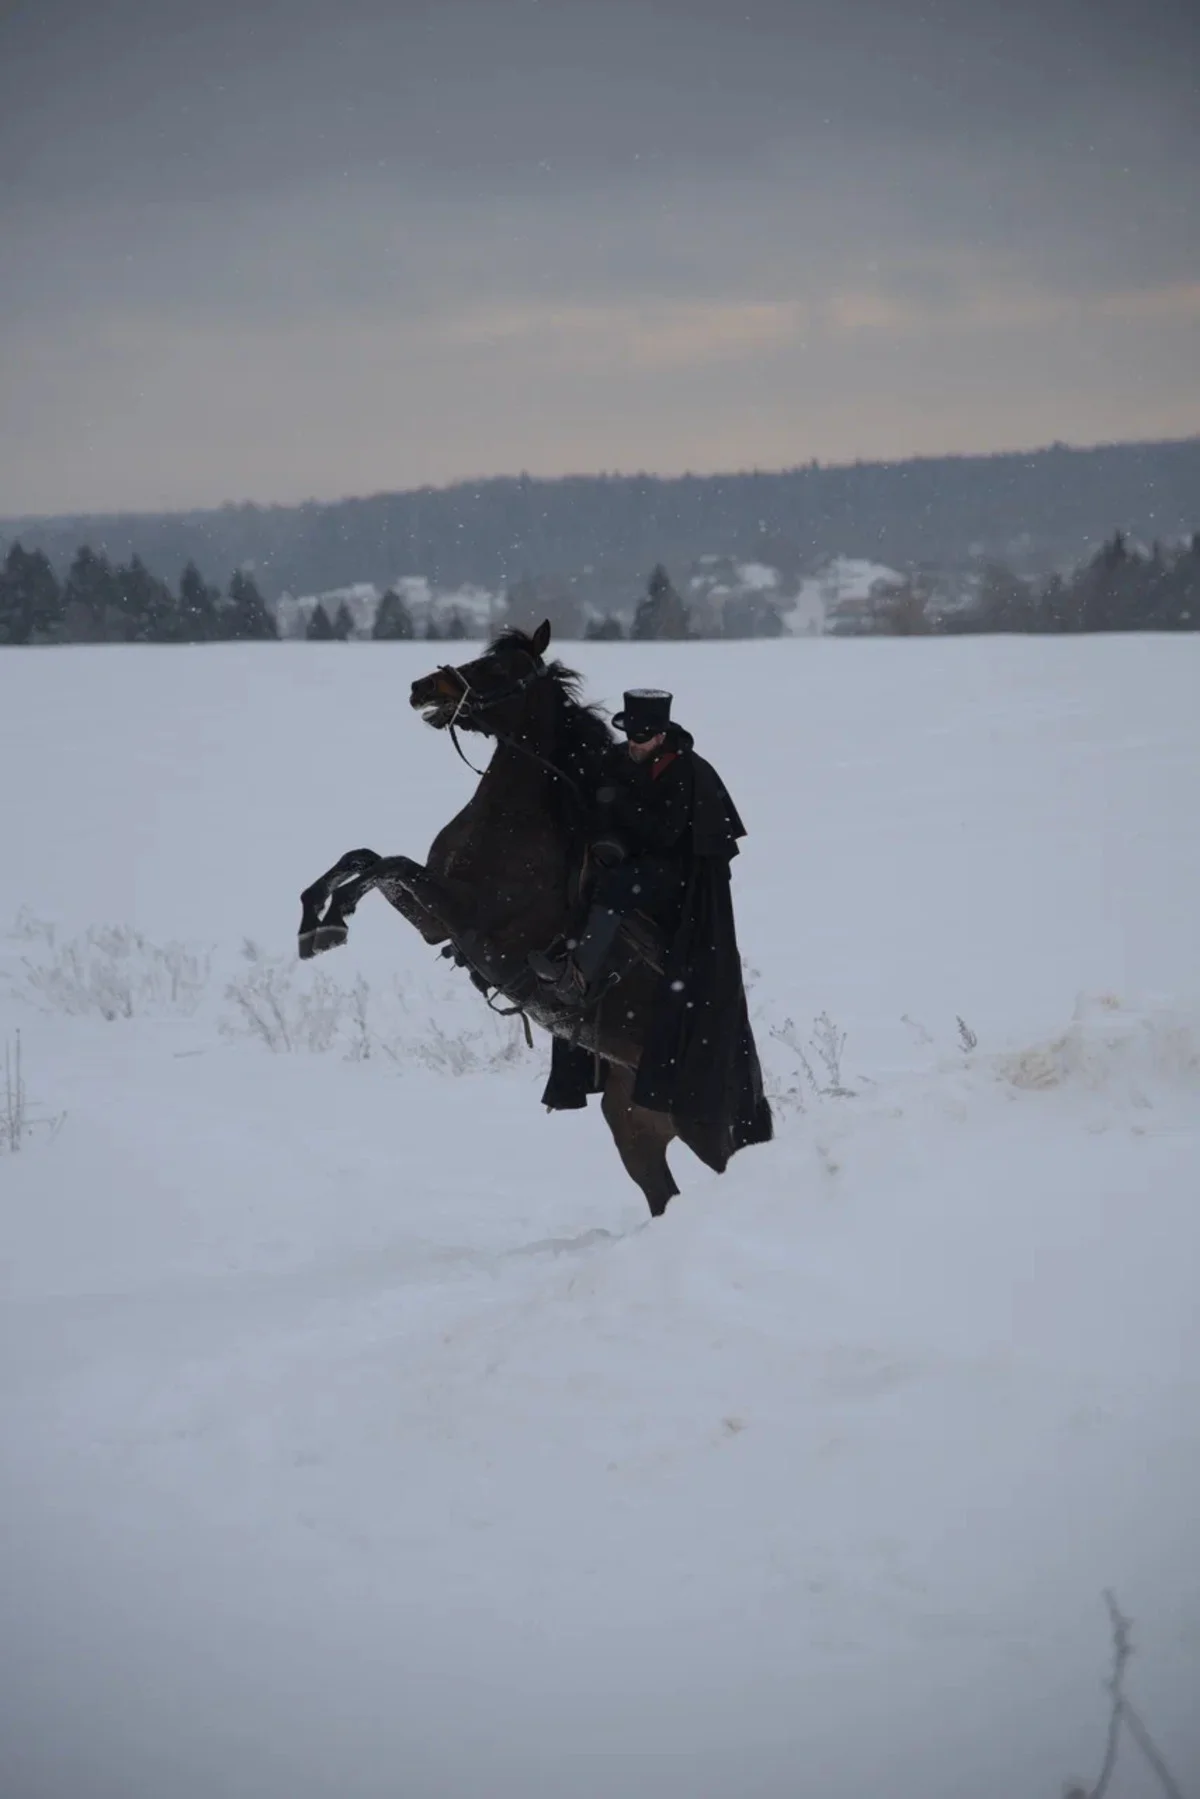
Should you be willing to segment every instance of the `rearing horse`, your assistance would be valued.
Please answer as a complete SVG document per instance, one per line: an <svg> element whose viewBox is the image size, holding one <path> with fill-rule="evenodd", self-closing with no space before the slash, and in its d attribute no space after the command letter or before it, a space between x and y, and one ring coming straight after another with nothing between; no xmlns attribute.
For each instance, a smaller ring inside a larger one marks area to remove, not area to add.
<svg viewBox="0 0 1200 1799"><path fill-rule="evenodd" d="M552 1034L592 1053L603 1077L602 1110L626 1169L657 1217L678 1191L665 1152L677 1136L714 1172L723 1173L731 1152L726 1132L716 1126L639 1106L633 1100L634 1079L661 975L636 957L620 979L620 1003L603 1003L590 1014L565 1006L533 979L526 958L566 929L575 910L592 795L601 762L615 740L596 709L579 701L579 677L559 663L544 662L551 626L544 622L533 634L506 631L478 658L457 667L446 666L412 683L410 703L435 729L478 733L495 739L496 747L469 803L436 835L424 865L404 855L382 857L369 850L350 851L303 893L299 949L305 959L346 942L348 918L364 895L375 887L433 945L446 945L483 989L494 989Z"/></svg>

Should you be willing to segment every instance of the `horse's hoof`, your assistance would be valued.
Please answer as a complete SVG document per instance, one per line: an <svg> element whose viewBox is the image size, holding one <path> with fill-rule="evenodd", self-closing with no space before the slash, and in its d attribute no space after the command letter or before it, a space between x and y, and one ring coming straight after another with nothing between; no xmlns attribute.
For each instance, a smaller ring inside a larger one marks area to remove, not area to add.
<svg viewBox="0 0 1200 1799"><path fill-rule="evenodd" d="M299 954L301 959L309 959L328 950L344 945L348 939L348 928L344 925L320 925L310 932L301 934L299 938Z"/></svg>

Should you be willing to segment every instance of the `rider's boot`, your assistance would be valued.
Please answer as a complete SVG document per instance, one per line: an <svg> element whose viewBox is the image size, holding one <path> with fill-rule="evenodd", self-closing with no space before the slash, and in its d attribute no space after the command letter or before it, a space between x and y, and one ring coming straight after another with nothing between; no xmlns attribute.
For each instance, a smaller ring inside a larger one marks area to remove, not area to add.
<svg viewBox="0 0 1200 1799"><path fill-rule="evenodd" d="M534 971L556 997L573 1004L584 1005L594 996L601 986L622 921L621 915L602 905L592 905L582 933L565 958L549 952L532 952L528 959Z"/></svg>

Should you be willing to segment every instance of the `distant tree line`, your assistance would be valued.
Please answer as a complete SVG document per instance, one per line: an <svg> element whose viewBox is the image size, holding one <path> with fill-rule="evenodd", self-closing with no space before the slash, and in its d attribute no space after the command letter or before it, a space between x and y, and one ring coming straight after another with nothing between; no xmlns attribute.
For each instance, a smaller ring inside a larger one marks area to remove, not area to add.
<svg viewBox="0 0 1200 1799"><path fill-rule="evenodd" d="M1144 550L1131 546L1125 533L1117 532L1068 576L1056 573L1043 580L1023 579L1002 563L986 565L974 596L967 604L945 605L935 581L918 575L878 587L850 629L841 624L843 634L913 635L1015 633L1073 633L1179 631L1200 629L1200 532L1182 546Z"/></svg>
<svg viewBox="0 0 1200 1799"><path fill-rule="evenodd" d="M1138 549L1119 531L1069 575L1053 574L1042 580L1023 578L1001 562L988 563L971 595L948 597L935 577L920 572L878 585L849 611L835 606L828 624L842 635L923 635L1200 630L1200 532L1182 546ZM18 542L0 566L0 645L75 643L191 643L267 640L280 636L275 614L248 573L236 571L224 592L207 584L192 563L183 570L177 591L152 575L136 557L116 568L86 544L77 551L61 584L43 551L26 551ZM625 638L625 627L615 612L583 621L577 601L564 584L526 580L508 590L506 616L527 629L549 616L557 636L602 641ZM713 633L700 629L663 564L656 564L633 614L628 636L633 641L684 641ZM474 633L459 611L418 621L402 594L390 587L376 605L370 635L375 641L462 640ZM780 636L785 626L770 599L732 595L719 630L726 637ZM319 601L304 620L304 636L310 641L347 641L357 633L355 617L344 599L332 613Z"/></svg>
<svg viewBox="0 0 1200 1799"><path fill-rule="evenodd" d="M150 573L135 555L128 564L115 566L86 544L78 549L61 584L43 551L28 551L18 542L11 547L0 570L0 644L23 645L78 643L194 643L278 639L277 617L248 572L236 571L224 592L206 583L193 563L183 569L177 591ZM527 581L513 585L506 596L508 616L531 626L549 615L559 637L621 638L626 633L615 615L585 626L578 604L564 583ZM456 609L443 619L430 614L419 627L405 598L390 587L377 602L370 634L375 641L462 640L472 634L469 624ZM662 565L656 565L635 614L630 635L635 639L685 639L692 635L688 610ZM318 642L348 641L357 631L354 614L343 598L332 612L319 601L305 619L304 638Z"/></svg>
<svg viewBox="0 0 1200 1799"><path fill-rule="evenodd" d="M184 568L176 590L150 572L137 556L117 567L86 545L77 550L61 583L47 557L41 550L25 550L19 542L11 547L0 570L0 644L109 643L191 643L266 640L278 637L276 619L250 575L235 572L224 592L208 584L191 562Z"/></svg>
<svg viewBox="0 0 1200 1799"><path fill-rule="evenodd" d="M711 554L776 567L786 587L813 565L839 555L864 558L902 569L930 562L947 568L992 555L1030 576L1066 565L1120 519L1141 540L1177 538L1195 525L1195 499L1200 490L1200 437L1183 441L1076 449L1061 445L1026 453L821 466L815 462L786 471L669 478L605 475L544 480L521 476L291 507L238 504L192 513L1 520L0 554L16 541L45 552L62 580L80 542L92 543L116 564L140 563L169 580L190 562L210 581L223 580L228 569L252 567L268 602L288 593L334 592L360 581L383 589L400 569L422 574L442 591L474 585L498 593L524 581L569 576L576 603L600 617L625 607L625 597L655 562L682 569Z"/></svg>
<svg viewBox="0 0 1200 1799"><path fill-rule="evenodd" d="M624 639L627 633L619 617L612 613L586 621L569 583L552 577L538 580L527 578L510 586L505 596L505 618L530 630L544 618L550 620L555 638L603 641ZM698 635L692 624L690 612L662 564L657 564L650 574L645 593L636 606L628 635L634 640L684 640ZM462 640L473 633L461 613L453 608L443 620L431 615L419 626L407 601L392 587L380 597L370 633L374 640ZM347 640L355 632L354 618L343 600L332 617L320 601L307 618L304 634L309 641ZM737 630L737 635L782 634L783 626L776 613L771 613L776 630L768 633ZM736 627L741 621L735 616L730 620Z"/></svg>
<svg viewBox="0 0 1200 1799"><path fill-rule="evenodd" d="M419 627L406 600L396 589L388 589L381 597L375 611L370 634L374 641L409 641L419 638L425 641L462 640L471 635L470 627L459 611L453 609L445 620L430 615ZM355 620L346 601L340 601L332 616L319 600L306 620L304 635L308 641L348 641L356 632Z"/></svg>

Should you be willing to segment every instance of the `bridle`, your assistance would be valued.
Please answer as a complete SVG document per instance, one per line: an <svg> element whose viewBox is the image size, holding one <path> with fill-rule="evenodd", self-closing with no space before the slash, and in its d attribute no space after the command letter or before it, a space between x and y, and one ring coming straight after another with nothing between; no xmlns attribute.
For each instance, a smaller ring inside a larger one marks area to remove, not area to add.
<svg viewBox="0 0 1200 1799"><path fill-rule="evenodd" d="M529 671L498 691L485 695L476 691L460 668L450 665L440 665L437 673L454 676L462 690L452 716L446 726L457 754L467 767L481 777L485 773L471 764L460 744L457 732L458 719L480 719L490 709L525 692L536 682L550 674L540 657L520 645L513 645L532 662ZM483 730L498 743L518 751L539 765L568 788L584 811L590 810L588 801L572 778L554 764L514 738L486 725Z"/></svg>
<svg viewBox="0 0 1200 1799"><path fill-rule="evenodd" d="M461 692L448 728L453 730L463 712L469 717L482 714L499 704L524 692L538 679L548 673L540 658L520 645L514 645L521 653L528 657L532 665L528 673L516 679L507 686L489 695L480 694L474 689L461 668L448 664L440 665L436 673L454 677L461 687Z"/></svg>

